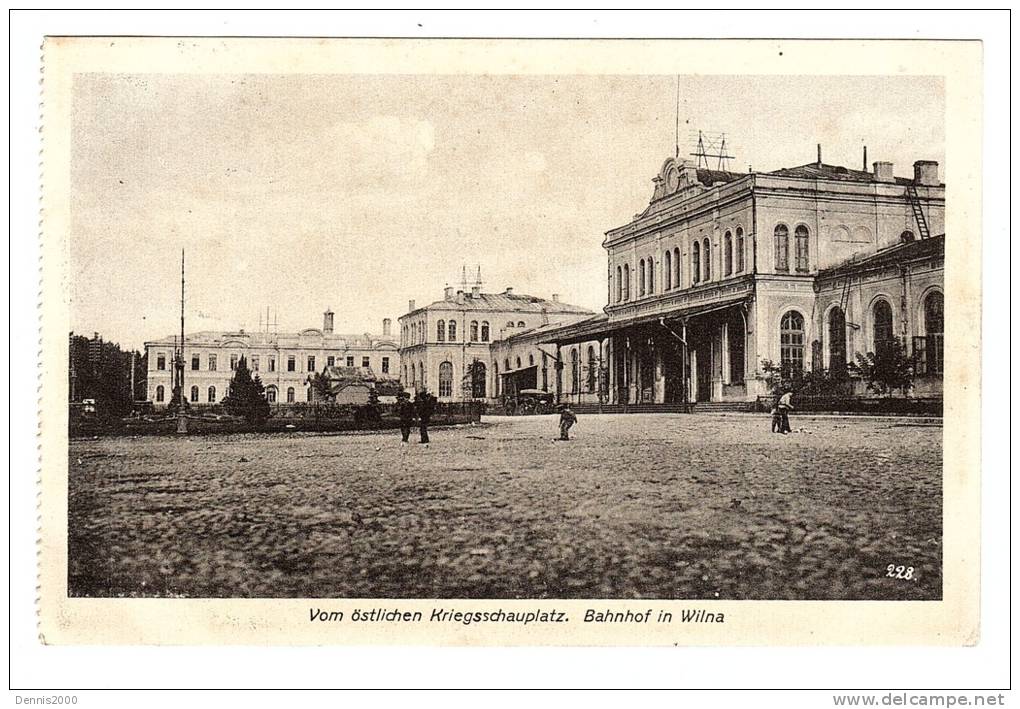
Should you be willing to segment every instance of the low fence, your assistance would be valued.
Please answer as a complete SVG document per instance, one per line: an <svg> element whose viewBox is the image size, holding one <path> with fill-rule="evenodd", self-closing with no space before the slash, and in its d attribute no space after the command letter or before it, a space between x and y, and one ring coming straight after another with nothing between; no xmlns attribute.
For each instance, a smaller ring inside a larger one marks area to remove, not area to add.
<svg viewBox="0 0 1020 709"><path fill-rule="evenodd" d="M367 431L399 428L400 421L394 404L380 404L375 407L361 406L334 406L310 404L291 404L272 408L269 418L258 424L252 424L239 417L231 416L221 411L206 409L201 412L189 412L187 416L189 434L245 433ZM69 436L74 437L85 437L101 435L163 435L177 433L177 416L155 415L120 419L104 419L72 416L69 422ZM429 426L442 426L479 422L484 406L481 402L436 403Z"/></svg>
<svg viewBox="0 0 1020 709"><path fill-rule="evenodd" d="M943 398L927 397L869 397L825 396L795 396L792 401L796 412L835 412L866 415L908 415L941 417L943 413ZM754 409L759 412L769 412L774 405L775 397L758 397Z"/></svg>

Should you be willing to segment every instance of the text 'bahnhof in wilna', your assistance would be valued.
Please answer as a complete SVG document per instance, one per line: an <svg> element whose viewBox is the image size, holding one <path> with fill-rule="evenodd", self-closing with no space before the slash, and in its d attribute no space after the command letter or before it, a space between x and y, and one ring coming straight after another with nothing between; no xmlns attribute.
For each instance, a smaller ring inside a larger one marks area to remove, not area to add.
<svg viewBox="0 0 1020 709"><path fill-rule="evenodd" d="M937 162L917 160L911 177L896 177L892 163L876 162L866 171L825 164L819 148L816 162L770 172L737 173L704 168L669 157L660 168L648 206L629 223L607 231L602 243L608 256L607 303L600 314L565 303L556 294L547 299L507 290L482 293L480 273L473 285L445 289L442 299L418 308L413 300L399 322L399 340L390 335L388 321L381 335L334 336L329 311L322 327L287 335L263 333L201 333L186 337L185 349L191 352L192 402L213 404L230 383L230 370L220 371L218 365L245 357L270 378L267 389L274 402L315 401L311 375L328 367L338 378L360 370L365 380L395 382L412 391L427 389L444 401L501 400L505 394L523 389L545 390L561 401L609 406L716 404L748 402L769 394L766 367L790 376L805 371L839 371L861 354L896 345L904 347L914 364L913 395L942 397L945 185L939 181ZM147 343L149 401L165 404L172 388L173 337Z"/></svg>

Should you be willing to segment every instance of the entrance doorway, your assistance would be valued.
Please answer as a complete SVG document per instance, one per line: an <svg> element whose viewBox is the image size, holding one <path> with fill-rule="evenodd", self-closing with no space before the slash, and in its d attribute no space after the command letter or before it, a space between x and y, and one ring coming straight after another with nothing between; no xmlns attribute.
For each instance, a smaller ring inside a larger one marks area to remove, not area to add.
<svg viewBox="0 0 1020 709"><path fill-rule="evenodd" d="M697 402L707 402L711 400L712 388L711 375L712 355L710 343L707 342L697 348L696 360L697 392Z"/></svg>
<svg viewBox="0 0 1020 709"><path fill-rule="evenodd" d="M664 377L664 398L666 403L678 404L684 401L683 387L685 374L683 363L682 345L678 343L669 343L663 349L662 354Z"/></svg>

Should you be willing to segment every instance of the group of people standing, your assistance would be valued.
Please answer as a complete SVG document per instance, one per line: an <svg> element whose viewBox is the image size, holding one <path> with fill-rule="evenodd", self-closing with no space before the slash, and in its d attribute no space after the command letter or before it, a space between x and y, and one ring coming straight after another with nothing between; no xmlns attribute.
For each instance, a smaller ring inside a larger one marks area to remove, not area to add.
<svg viewBox="0 0 1020 709"><path fill-rule="evenodd" d="M436 397L424 390L417 393L413 402L405 390L398 394L397 411L399 417L402 440L402 444L408 443L412 428L417 420L420 438L419 443L429 445L428 427L437 401Z"/></svg>
<svg viewBox="0 0 1020 709"><path fill-rule="evenodd" d="M419 443L428 446L430 442L428 433L428 429L437 401L436 397L424 390L417 393L413 402L408 392L402 390L397 396L397 411L399 419L403 445L408 443L412 429L417 421L420 436ZM568 405L562 403L558 408L560 415L559 425L560 433L559 440L569 440L569 430L578 419Z"/></svg>

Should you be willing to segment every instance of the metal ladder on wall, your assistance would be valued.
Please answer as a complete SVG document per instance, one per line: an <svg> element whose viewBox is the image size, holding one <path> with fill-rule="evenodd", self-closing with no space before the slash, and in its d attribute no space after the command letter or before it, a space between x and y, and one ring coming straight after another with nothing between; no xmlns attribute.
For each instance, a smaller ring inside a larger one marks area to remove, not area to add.
<svg viewBox="0 0 1020 709"><path fill-rule="evenodd" d="M846 326L855 330L860 330L860 325L850 321L847 316L847 310L851 287L851 277L848 273L844 279L844 280L840 303L840 309L843 314Z"/></svg>
<svg viewBox="0 0 1020 709"><path fill-rule="evenodd" d="M930 237L930 233L922 206L915 186L911 185L907 187L907 197L912 209L918 229L920 239L926 239Z"/></svg>

